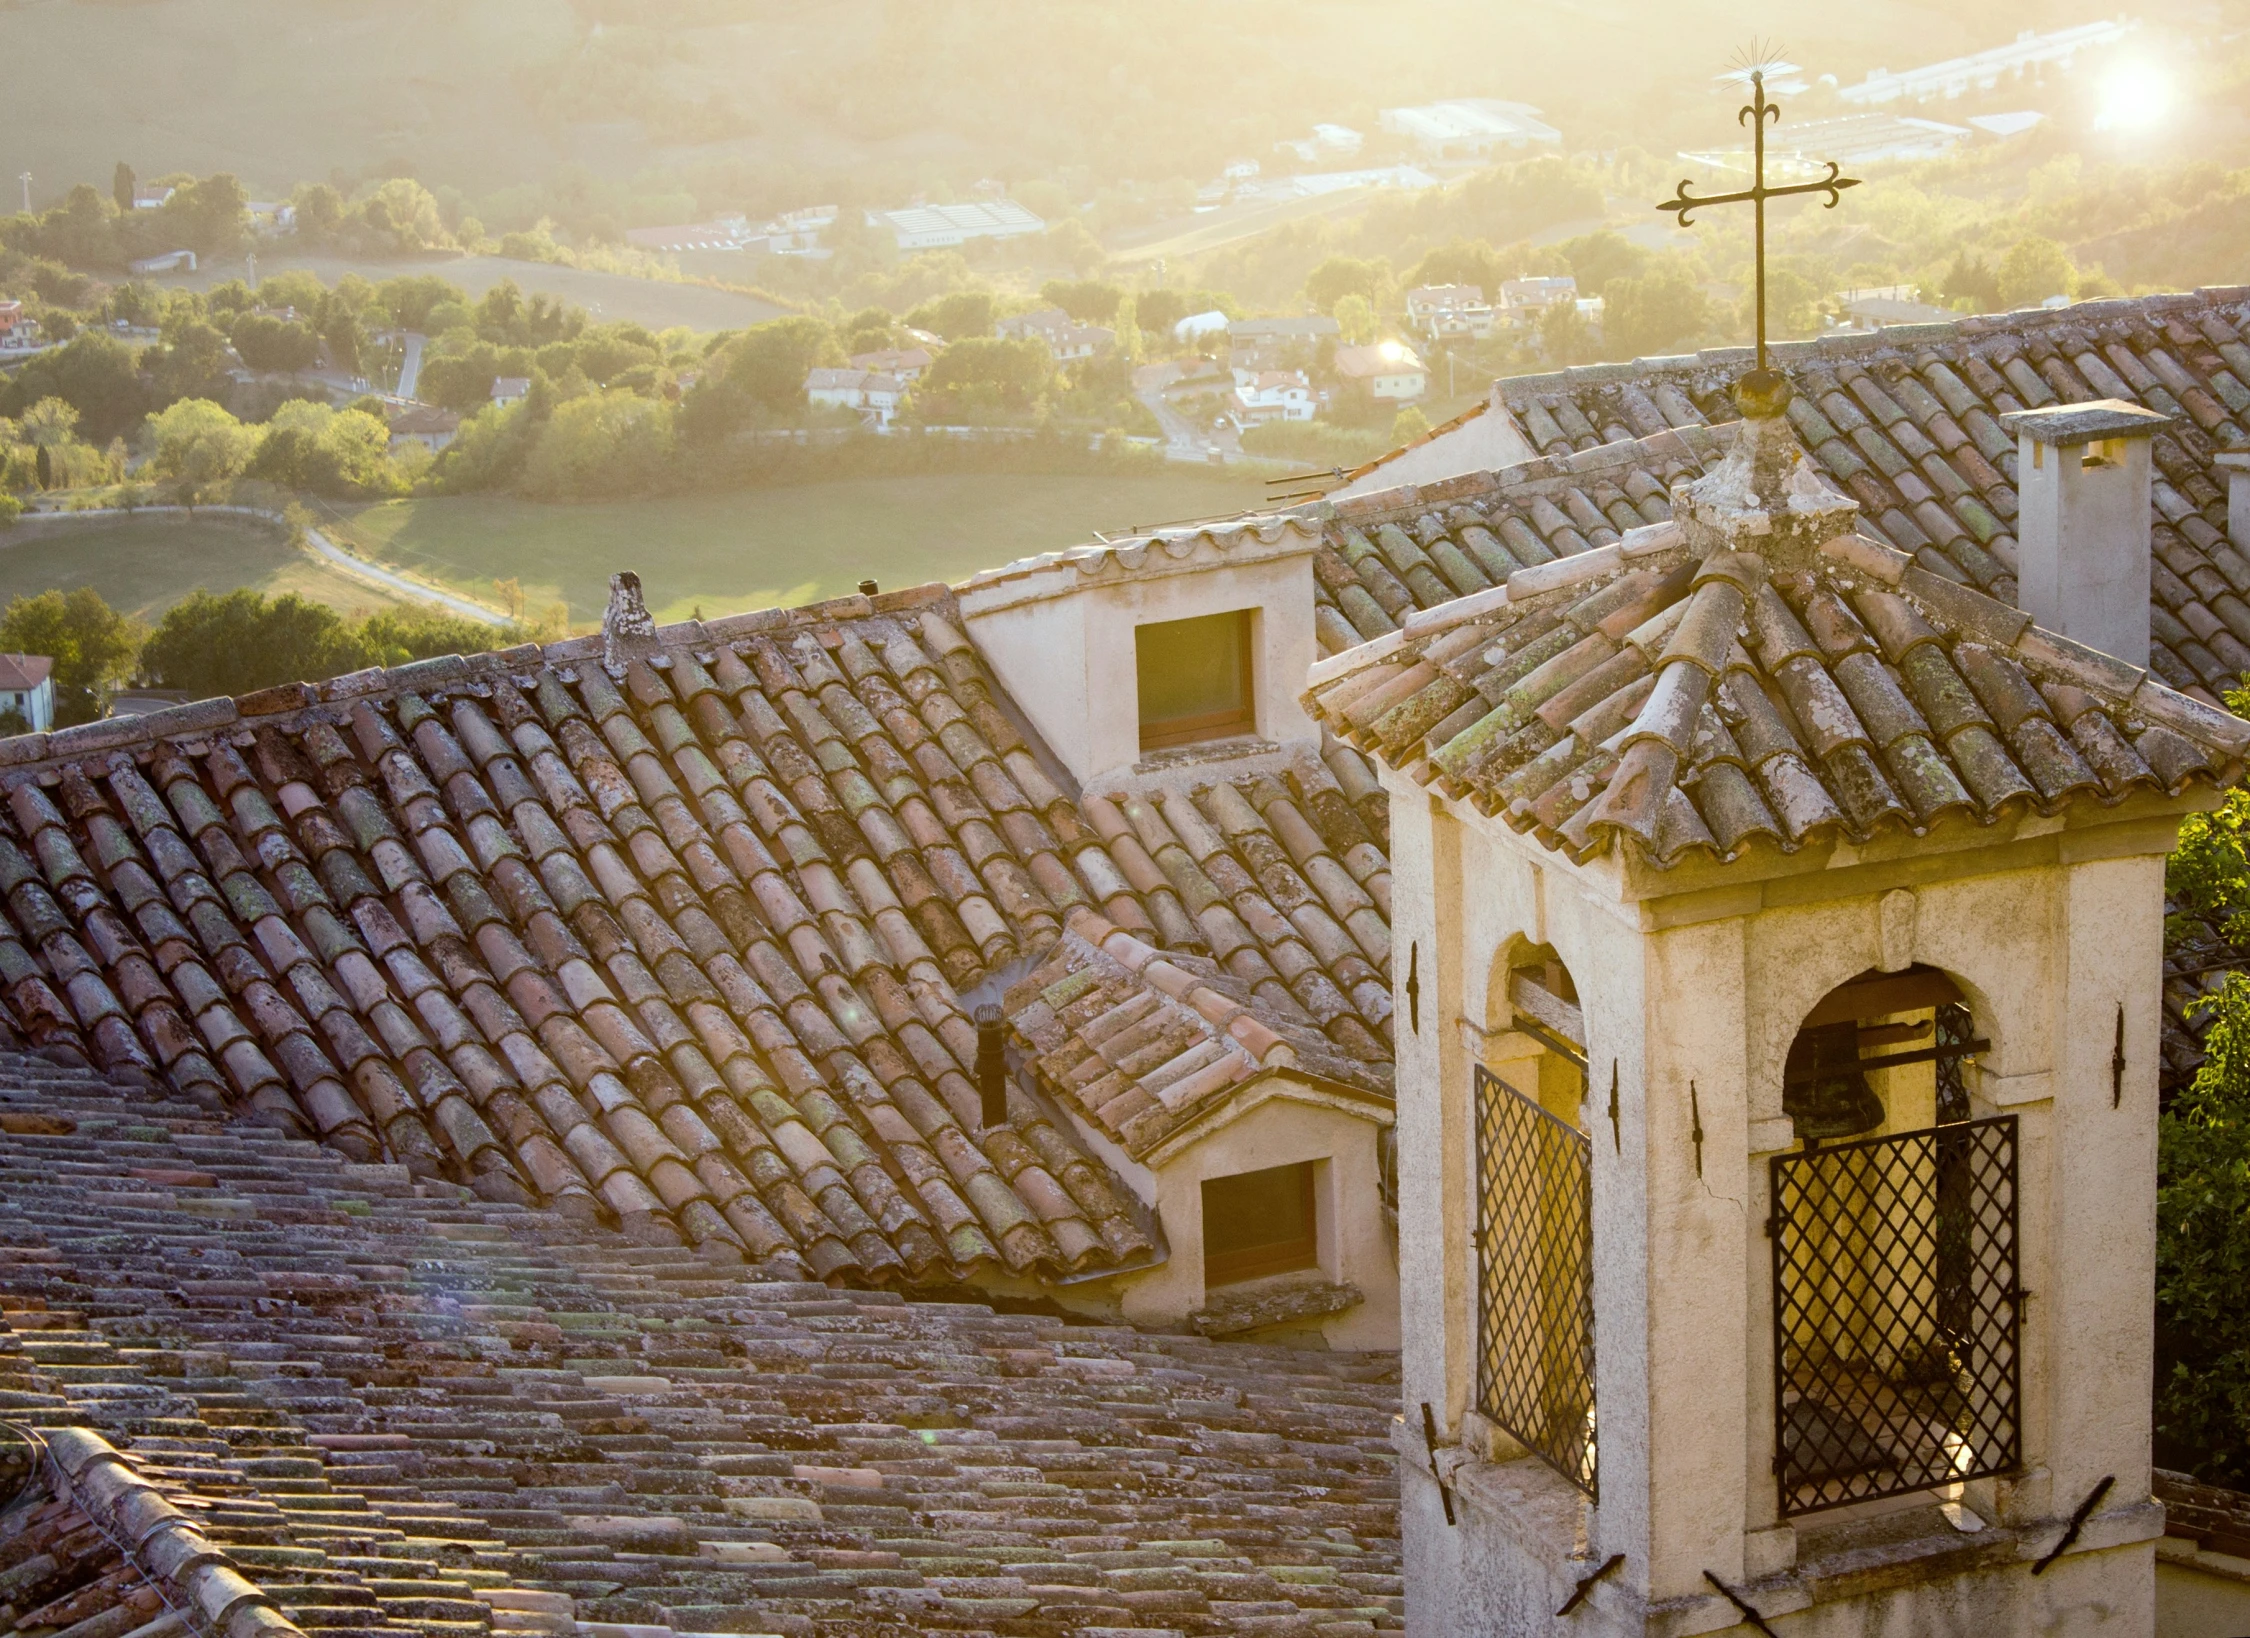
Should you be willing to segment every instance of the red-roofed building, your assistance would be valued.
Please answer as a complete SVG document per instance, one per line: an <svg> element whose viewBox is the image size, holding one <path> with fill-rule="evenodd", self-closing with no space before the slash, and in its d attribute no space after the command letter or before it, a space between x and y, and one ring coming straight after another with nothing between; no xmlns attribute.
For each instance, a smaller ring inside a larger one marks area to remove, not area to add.
<svg viewBox="0 0 2250 1638"><path fill-rule="evenodd" d="M0 654L0 712L13 711L20 715L28 732L46 731L53 723L52 659L46 656L19 654Z"/></svg>

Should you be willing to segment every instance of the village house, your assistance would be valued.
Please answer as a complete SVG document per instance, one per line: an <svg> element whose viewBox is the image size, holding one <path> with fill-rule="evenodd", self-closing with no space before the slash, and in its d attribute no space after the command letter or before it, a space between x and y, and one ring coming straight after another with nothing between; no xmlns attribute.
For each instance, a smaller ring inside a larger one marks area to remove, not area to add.
<svg viewBox="0 0 2250 1638"><path fill-rule="evenodd" d="M1406 309L1409 324L1435 341L1464 335L1479 338L1489 335L1496 320L1495 308L1486 300L1482 289L1474 285L1456 284L1439 286L1421 286L1407 292Z"/></svg>
<svg viewBox="0 0 2250 1638"><path fill-rule="evenodd" d="M490 401L497 405L506 405L523 399L529 395L531 384L530 378L502 376L495 379L490 392Z"/></svg>
<svg viewBox="0 0 2250 1638"><path fill-rule="evenodd" d="M1061 309L1052 307L999 319L994 327L1001 337L1018 338L1035 337L1045 342L1057 361L1067 363L1091 358L1114 347L1116 331L1106 327L1081 324Z"/></svg>
<svg viewBox="0 0 2250 1638"><path fill-rule="evenodd" d="M0 654L0 712L14 712L31 732L43 731L53 726L54 700L52 674L54 661L46 655Z"/></svg>
<svg viewBox="0 0 2250 1638"><path fill-rule="evenodd" d="M1427 371L1420 357L1405 342L1391 341L1336 349L1333 367L1342 391L1383 403L1408 404L1422 397L1427 389Z"/></svg>
<svg viewBox="0 0 2250 1638"><path fill-rule="evenodd" d="M405 444L416 443L434 453L449 446L457 435L461 417L456 413L434 405L412 404L392 415L389 420L389 447L394 453Z"/></svg>
<svg viewBox="0 0 2250 1638"><path fill-rule="evenodd" d="M862 419L874 430L886 432L907 395L906 383L894 376L870 369L817 367L808 372L805 389L808 403L815 406L846 409L861 413Z"/></svg>
<svg viewBox="0 0 2250 1638"><path fill-rule="evenodd" d="M1277 420L1310 421L1318 410L1318 398L1303 371L1258 371L1238 370L1234 372L1233 411L1245 425Z"/></svg>
<svg viewBox="0 0 2250 1638"><path fill-rule="evenodd" d="M1498 318L1509 327L1518 329L1536 325L1554 305L1578 300L1575 278L1567 274L1504 280L1499 295Z"/></svg>
<svg viewBox="0 0 2250 1638"><path fill-rule="evenodd" d="M848 362L854 368L890 376L904 383L913 384L934 361L934 353L925 345L902 349L884 349L853 355Z"/></svg>
<svg viewBox="0 0 2250 1638"><path fill-rule="evenodd" d="M1225 324L1232 367L1256 370L1309 367L1324 344L1331 345L1340 339L1341 327L1334 318L1324 315L1298 315L1230 320Z"/></svg>

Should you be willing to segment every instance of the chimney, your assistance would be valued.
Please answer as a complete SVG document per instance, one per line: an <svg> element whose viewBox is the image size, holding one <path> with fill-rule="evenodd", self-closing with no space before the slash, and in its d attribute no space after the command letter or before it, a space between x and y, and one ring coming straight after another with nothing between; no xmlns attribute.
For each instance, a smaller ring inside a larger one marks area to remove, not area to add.
<svg viewBox="0 0 2250 1638"><path fill-rule="evenodd" d="M2000 417L2000 425L2018 438L2018 604L2042 626L2112 657L2145 667L2149 650L2151 436L2171 421L2163 414L2115 399L2013 412Z"/></svg>
<svg viewBox="0 0 2250 1638"><path fill-rule="evenodd" d="M2250 552L2250 452L2230 452L2216 455L2213 463L2228 475L2228 538L2238 551Z"/></svg>

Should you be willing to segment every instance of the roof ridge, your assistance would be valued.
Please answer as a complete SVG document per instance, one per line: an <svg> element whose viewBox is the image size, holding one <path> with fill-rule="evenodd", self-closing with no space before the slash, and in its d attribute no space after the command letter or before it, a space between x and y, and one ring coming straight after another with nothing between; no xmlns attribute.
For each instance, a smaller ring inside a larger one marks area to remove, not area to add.
<svg viewBox="0 0 2250 1638"><path fill-rule="evenodd" d="M1924 344L1951 337L1971 343L2006 339L2027 333L2150 312L2163 313L2236 305L2250 300L2250 284L2098 299L2058 308L2029 307L1998 314L1964 314L1953 320L1879 327L1871 332L1821 336L1772 344L1769 350L1778 367L1890 350L1909 340ZM1628 361L1604 362L1497 379L1495 389L1511 407L1538 394L1641 380L1653 376L1669 377L1753 362L1752 348L1734 347L1705 348L1691 354L1641 356Z"/></svg>
<svg viewBox="0 0 2250 1638"><path fill-rule="evenodd" d="M0 739L0 770L32 769L107 752L140 749L162 741L200 738L245 721L285 724L308 710L480 682L601 660L604 638L597 633L468 654L439 655L390 667L371 667L315 682L287 682L233 696L216 696L155 711ZM731 648L770 633L953 608L955 588L946 582L927 582L889 592L853 593L810 603L747 611L710 620L687 620L656 627L653 639L627 646L629 654L664 660L673 652ZM958 630L957 615L946 628Z"/></svg>

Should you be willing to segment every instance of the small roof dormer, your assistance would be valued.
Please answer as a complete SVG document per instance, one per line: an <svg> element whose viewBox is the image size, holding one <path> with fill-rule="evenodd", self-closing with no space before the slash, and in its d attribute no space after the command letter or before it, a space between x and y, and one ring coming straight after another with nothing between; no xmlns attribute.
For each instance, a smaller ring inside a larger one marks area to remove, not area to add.
<svg viewBox="0 0 2250 1638"><path fill-rule="evenodd" d="M1319 734L1298 700L1316 653L1312 559L1321 542L1317 526L1291 516L1105 540L1016 562L971 578L958 595L968 634L1081 788L1126 788L1187 769L1236 772L1318 752Z"/></svg>

